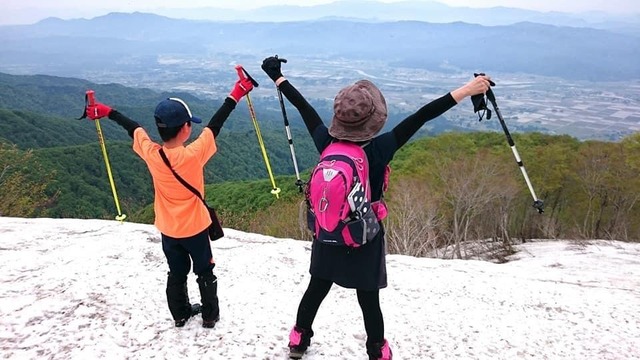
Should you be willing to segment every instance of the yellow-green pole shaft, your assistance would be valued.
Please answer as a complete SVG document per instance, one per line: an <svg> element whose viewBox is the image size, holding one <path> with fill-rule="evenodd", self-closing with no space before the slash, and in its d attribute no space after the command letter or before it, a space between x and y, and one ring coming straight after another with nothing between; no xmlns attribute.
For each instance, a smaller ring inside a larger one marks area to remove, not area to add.
<svg viewBox="0 0 640 360"><path fill-rule="evenodd" d="M272 171L264 143L259 127L250 96L247 93L246 98L252 120L256 133L265 164L272 184L272 189L271 193L275 195L277 199L279 197L280 189L276 185L276 183Z"/></svg>
<svg viewBox="0 0 640 360"><path fill-rule="evenodd" d="M111 187L113 196L118 214L118 216L116 216L116 220L123 221L126 216L122 214L119 203L116 189L109 161L105 143L100 124L99 119L97 119L93 121L95 122L98 135L99 141L103 155L107 172Z"/></svg>

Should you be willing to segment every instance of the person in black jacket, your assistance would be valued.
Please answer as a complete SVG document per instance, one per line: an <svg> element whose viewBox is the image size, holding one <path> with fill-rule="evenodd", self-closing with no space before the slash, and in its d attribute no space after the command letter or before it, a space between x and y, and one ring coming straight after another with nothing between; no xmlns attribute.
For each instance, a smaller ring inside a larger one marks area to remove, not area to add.
<svg viewBox="0 0 640 360"><path fill-rule="evenodd" d="M401 122L389 132L378 135L387 120L387 108L383 93L369 80L361 80L340 90L334 101L334 113L330 127L327 128L315 110L289 81L282 75L281 68L282 59L276 56L263 59L262 68L283 94L298 110L320 154L331 142L338 140L367 144L364 149L368 159L372 202L381 200L386 168L397 151L428 121L440 116L468 96L485 93L491 84L488 76L478 76L466 84L427 104ZM388 360L392 358L390 346L384 335L384 325L379 298L379 289L387 287L384 229L380 221L381 228L375 239L357 248L331 246L313 240L310 269L311 279L299 305L295 325L290 333L289 345L291 358L301 358L310 344L310 340L313 335L312 325L320 305L334 283L345 288L356 289L358 301L362 311L367 335L366 348L370 360Z"/></svg>

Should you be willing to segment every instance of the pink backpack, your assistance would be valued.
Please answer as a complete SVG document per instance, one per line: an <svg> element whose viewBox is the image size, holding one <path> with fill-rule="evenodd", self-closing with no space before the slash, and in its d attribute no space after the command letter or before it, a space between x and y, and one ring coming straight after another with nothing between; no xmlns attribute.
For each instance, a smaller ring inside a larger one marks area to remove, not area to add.
<svg viewBox="0 0 640 360"><path fill-rule="evenodd" d="M343 142L339 141L331 144L321 153L319 162L312 171L307 187L306 195L308 207L307 218L307 225L314 234L315 239L325 244L358 247L372 240L380 230L379 220L386 217L386 207L382 201L371 204L371 191L369 183L369 166L367 157L362 147L352 142ZM388 170L385 174L385 191L388 178Z"/></svg>

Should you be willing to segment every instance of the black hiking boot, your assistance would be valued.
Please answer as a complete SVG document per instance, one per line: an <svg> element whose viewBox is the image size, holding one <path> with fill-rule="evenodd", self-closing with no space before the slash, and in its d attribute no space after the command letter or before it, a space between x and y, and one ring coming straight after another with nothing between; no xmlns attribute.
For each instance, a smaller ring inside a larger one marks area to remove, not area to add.
<svg viewBox="0 0 640 360"><path fill-rule="evenodd" d="M190 318L196 315L201 313L201 305L197 303L191 305L191 312L188 317L176 320L175 321L175 327L184 327L184 326L189 319Z"/></svg>
<svg viewBox="0 0 640 360"><path fill-rule="evenodd" d="M219 320L219 314L218 317L214 319L208 320L204 320L203 318L202 327L205 328L214 328L216 324Z"/></svg>
<svg viewBox="0 0 640 360"><path fill-rule="evenodd" d="M217 294L217 277L210 271L199 275L197 280L201 296L202 308L202 326L205 328L214 328L216 323L220 320L219 306Z"/></svg>
<svg viewBox="0 0 640 360"><path fill-rule="evenodd" d="M169 272L168 274L166 292L168 306L177 327L182 327L189 318L201 311L199 304L191 305L188 297L187 280L187 276L177 276Z"/></svg>
<svg viewBox="0 0 640 360"><path fill-rule="evenodd" d="M289 359L301 359L306 351L310 344L310 340L313 335L313 331L294 326L290 332L289 341Z"/></svg>

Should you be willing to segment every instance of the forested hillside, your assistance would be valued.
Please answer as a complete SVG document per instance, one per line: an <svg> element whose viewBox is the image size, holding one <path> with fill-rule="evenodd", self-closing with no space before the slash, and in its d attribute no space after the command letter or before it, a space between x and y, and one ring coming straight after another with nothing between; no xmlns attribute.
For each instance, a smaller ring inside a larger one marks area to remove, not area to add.
<svg viewBox="0 0 640 360"><path fill-rule="evenodd" d="M20 127L12 126L13 121L30 122L33 126L27 129L36 140L55 125L66 124L74 129L78 123L82 126L91 129L91 125L74 120L82 115L85 104L85 92L90 89L95 91L97 100L113 107L149 129L155 129L153 112L158 102L168 97L179 97L188 103L193 114L201 118L206 123L220 106L224 99L220 98L213 99L198 97L186 92L176 91L169 92L157 91L152 89L128 87L113 83L94 83L80 79L43 75L8 75L0 72L0 109L10 111L0 113L0 137L7 139L19 138ZM274 89L272 98L257 98L253 100L259 122L264 129L284 131L282 117ZM251 131L253 128L246 103L242 101L236 108L225 124L224 129L234 131ZM106 139L123 140L128 139L127 133L109 121L103 121ZM297 113L293 111L290 115L292 129L305 129ZM326 117L328 106L324 104L317 110ZM58 119L51 124L43 123L44 118ZM226 86L230 91L234 83L230 80L228 85L224 84L215 86ZM83 140L72 140L70 144L81 144ZM155 131L149 131L152 137L159 139ZM35 143L33 147L42 147L47 145ZM96 136L86 138L93 141Z"/></svg>
<svg viewBox="0 0 640 360"><path fill-rule="evenodd" d="M34 76L15 76L0 73L0 142L5 143L0 150L4 156L0 161L0 184L5 195L12 191L20 200L10 206L8 201L0 212L7 215L16 214L53 217L112 218L116 211L107 172L94 123L89 119L78 120L83 111L85 90L94 89L100 101L110 104L145 127L152 138L159 139L153 119L153 110L159 100L168 96L179 96L189 103L194 113L202 117L205 124L194 126L194 139L221 103L211 100L204 100L185 93L161 93L146 89L136 89L114 84L95 84L83 80L40 75ZM268 178L266 167L245 102L241 102L226 122L217 140L219 151L205 168L205 179L208 183ZM126 131L109 119L104 119L100 122L121 207L126 214L134 214L153 200L153 189L145 163L131 150L131 140ZM279 109L260 110L259 124L272 171L277 175L294 174L294 169ZM311 166L318 156L304 128L299 124L293 130L299 167L303 168ZM29 194L9 186L8 180L15 176L32 178L33 185L44 192L46 198L27 201Z"/></svg>
<svg viewBox="0 0 640 360"><path fill-rule="evenodd" d="M34 213L35 216L90 218L112 218L116 212L106 168L99 144L96 139L89 144L42 148L33 150L34 159L40 166L24 170L36 178L44 178L44 174L52 174L46 185L46 196L56 199ZM205 168L205 179L207 183L268 178L266 167L254 133L222 132L218 142L219 151ZM107 149L114 181L122 210L127 214L133 214L153 201L153 190L150 176L145 164L131 149L131 141L107 141ZM295 174L285 134L273 131L261 134L266 144L271 168L276 175ZM296 147L299 166L308 168L315 161L317 156L308 137L299 132ZM0 165L12 171L14 165L6 160L0 160ZM268 193L271 189L270 184L265 184L264 190ZM24 154L28 151L12 149ZM9 209L3 213L12 214Z"/></svg>
<svg viewBox="0 0 640 360"><path fill-rule="evenodd" d="M8 205L1 212L8 215L17 213L52 217L113 218L116 209L94 122L87 119L78 120L85 104L84 93L89 89L94 90L99 101L110 105L141 124L155 140L159 140L153 117L154 108L158 101L169 96L179 96L189 104L193 113L201 117L206 124L222 100L202 99L190 94L157 92L151 89L126 87L118 84L96 84L80 79L41 75L23 76L0 73L0 140L6 144L2 151L10 151L19 158L26 157L39 165L28 168L17 166L8 157L0 163L5 170L4 179L14 172L25 171L46 194L46 199L37 199L38 207L25 200L23 210ZM219 151L205 168L205 182L210 183L243 180L268 179L266 167L246 103L242 100L226 122L217 140ZM102 119L100 123L106 144L117 193L122 210L135 221L137 212L152 202L153 190L145 163L131 151L131 139L123 129L109 119ZM295 171L283 124L281 110L273 91L273 98L256 98L253 102L272 171L275 176L293 175ZM299 168L303 170L312 167L318 155L297 112L287 103L288 113ZM317 110L324 119L330 119L328 101L320 100ZM434 124L438 132L450 128L445 121ZM204 125L195 125L194 138ZM404 113L395 115L401 117L409 114ZM424 129L417 137L426 134ZM264 184L269 191L272 185ZM38 179L50 179L46 183Z"/></svg>

